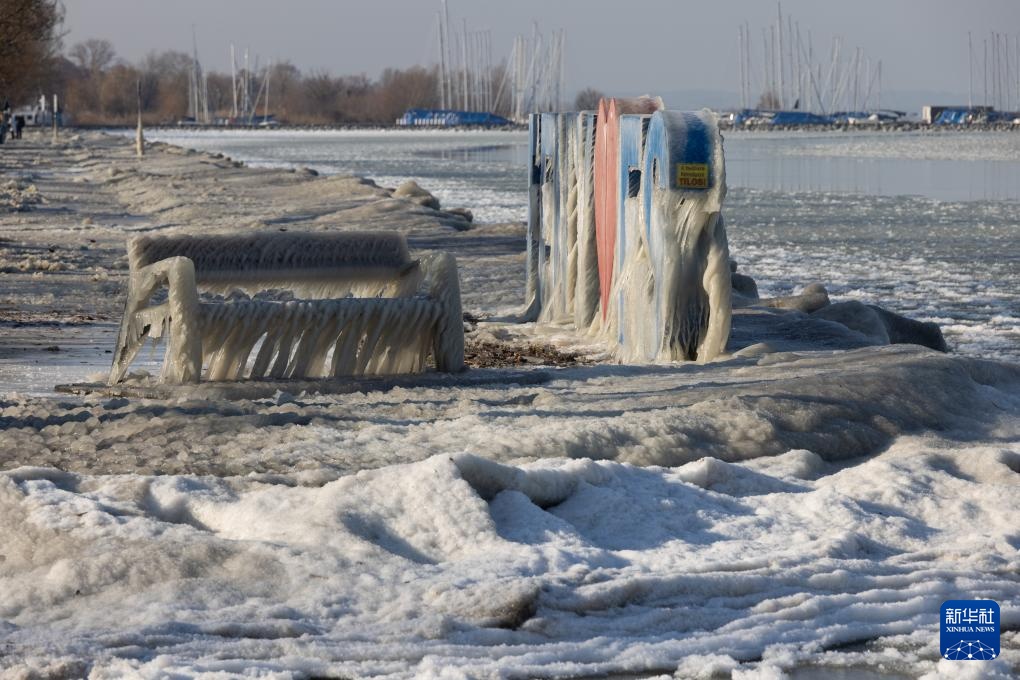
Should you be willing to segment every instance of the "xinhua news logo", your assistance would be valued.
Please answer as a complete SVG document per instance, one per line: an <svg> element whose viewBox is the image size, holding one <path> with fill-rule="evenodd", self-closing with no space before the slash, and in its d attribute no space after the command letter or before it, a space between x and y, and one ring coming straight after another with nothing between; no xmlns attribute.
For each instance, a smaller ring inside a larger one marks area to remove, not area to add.
<svg viewBox="0 0 1020 680"><path fill-rule="evenodd" d="M1000 652L1000 607L994 600L951 600L943 603L940 612L940 648L943 658L954 661L983 660L992 660L998 657Z"/></svg>

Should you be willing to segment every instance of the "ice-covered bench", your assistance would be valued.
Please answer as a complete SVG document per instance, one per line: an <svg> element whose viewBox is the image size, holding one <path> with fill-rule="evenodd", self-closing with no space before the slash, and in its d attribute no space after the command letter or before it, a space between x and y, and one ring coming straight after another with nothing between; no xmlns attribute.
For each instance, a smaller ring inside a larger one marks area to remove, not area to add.
<svg viewBox="0 0 1020 680"><path fill-rule="evenodd" d="M219 236L144 236L131 239L128 245L130 272L126 304L109 379L111 386L122 380L146 338L167 337L167 347L160 381L168 383L268 378L298 378L398 374L424 371L430 354L438 371L453 372L463 369L463 329L456 259L445 253L431 253L416 261L410 257L404 236L389 232L272 233Z"/></svg>

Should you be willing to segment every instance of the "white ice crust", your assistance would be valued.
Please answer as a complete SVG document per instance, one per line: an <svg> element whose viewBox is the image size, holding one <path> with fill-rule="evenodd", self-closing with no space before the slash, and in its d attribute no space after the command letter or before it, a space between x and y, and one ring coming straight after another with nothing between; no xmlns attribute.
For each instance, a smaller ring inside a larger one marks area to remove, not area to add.
<svg viewBox="0 0 1020 680"><path fill-rule="evenodd" d="M937 665L938 604L966 590L1000 602L1003 612L1015 611L1018 562L1014 541L1020 449L1016 446L960 445L933 437L905 437L876 459L840 470L805 449L738 465L708 458L676 468L640 468L609 462L560 460L508 467L466 455L445 455L305 486L244 479L122 475L91 477L29 467L0 474L0 531L7 559L0 568L0 626L7 656L22 668L98 678L222 674L216 677L550 677L669 673L681 677L708 677L706 669L781 678L785 669L808 664L834 672L876 667L907 676L952 677L954 668ZM1016 634L1006 631L999 662L981 664L982 677L1006 678L1018 662Z"/></svg>

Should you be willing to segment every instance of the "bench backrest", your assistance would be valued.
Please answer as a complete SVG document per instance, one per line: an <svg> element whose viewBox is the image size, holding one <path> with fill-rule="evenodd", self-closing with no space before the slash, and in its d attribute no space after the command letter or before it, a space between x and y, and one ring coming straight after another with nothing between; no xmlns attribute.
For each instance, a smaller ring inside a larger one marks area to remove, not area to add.
<svg viewBox="0 0 1020 680"><path fill-rule="evenodd" d="M134 271L164 259L177 256L187 257L194 263L197 284L209 284L231 282L321 280L334 278L348 280L384 280L402 276L416 264L410 257L404 235L394 232L276 232L263 234L191 236L141 236L130 239L128 246L130 269Z"/></svg>

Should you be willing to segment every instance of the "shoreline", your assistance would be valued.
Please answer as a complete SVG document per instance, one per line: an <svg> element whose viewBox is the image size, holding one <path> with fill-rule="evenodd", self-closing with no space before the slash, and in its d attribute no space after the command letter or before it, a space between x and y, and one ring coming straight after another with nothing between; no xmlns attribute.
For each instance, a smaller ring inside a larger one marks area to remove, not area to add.
<svg viewBox="0 0 1020 680"><path fill-rule="evenodd" d="M723 131L739 131L760 133L777 132L844 132L848 133L867 132L928 132L935 133L982 132L1020 132L1020 123L1002 122L989 124L947 125L926 124L917 122L841 124L825 125L784 125L754 124L735 127L721 120L720 127ZM527 132L528 126L523 124L497 127L469 126L388 126L351 124L339 125L298 125L282 124L265 128L258 125L246 126L154 124L144 126L144 130L171 131L219 131L258 132L338 131L389 132L397 131L424 132ZM70 131L135 130L134 123L118 124L99 124L77 125L61 129Z"/></svg>

